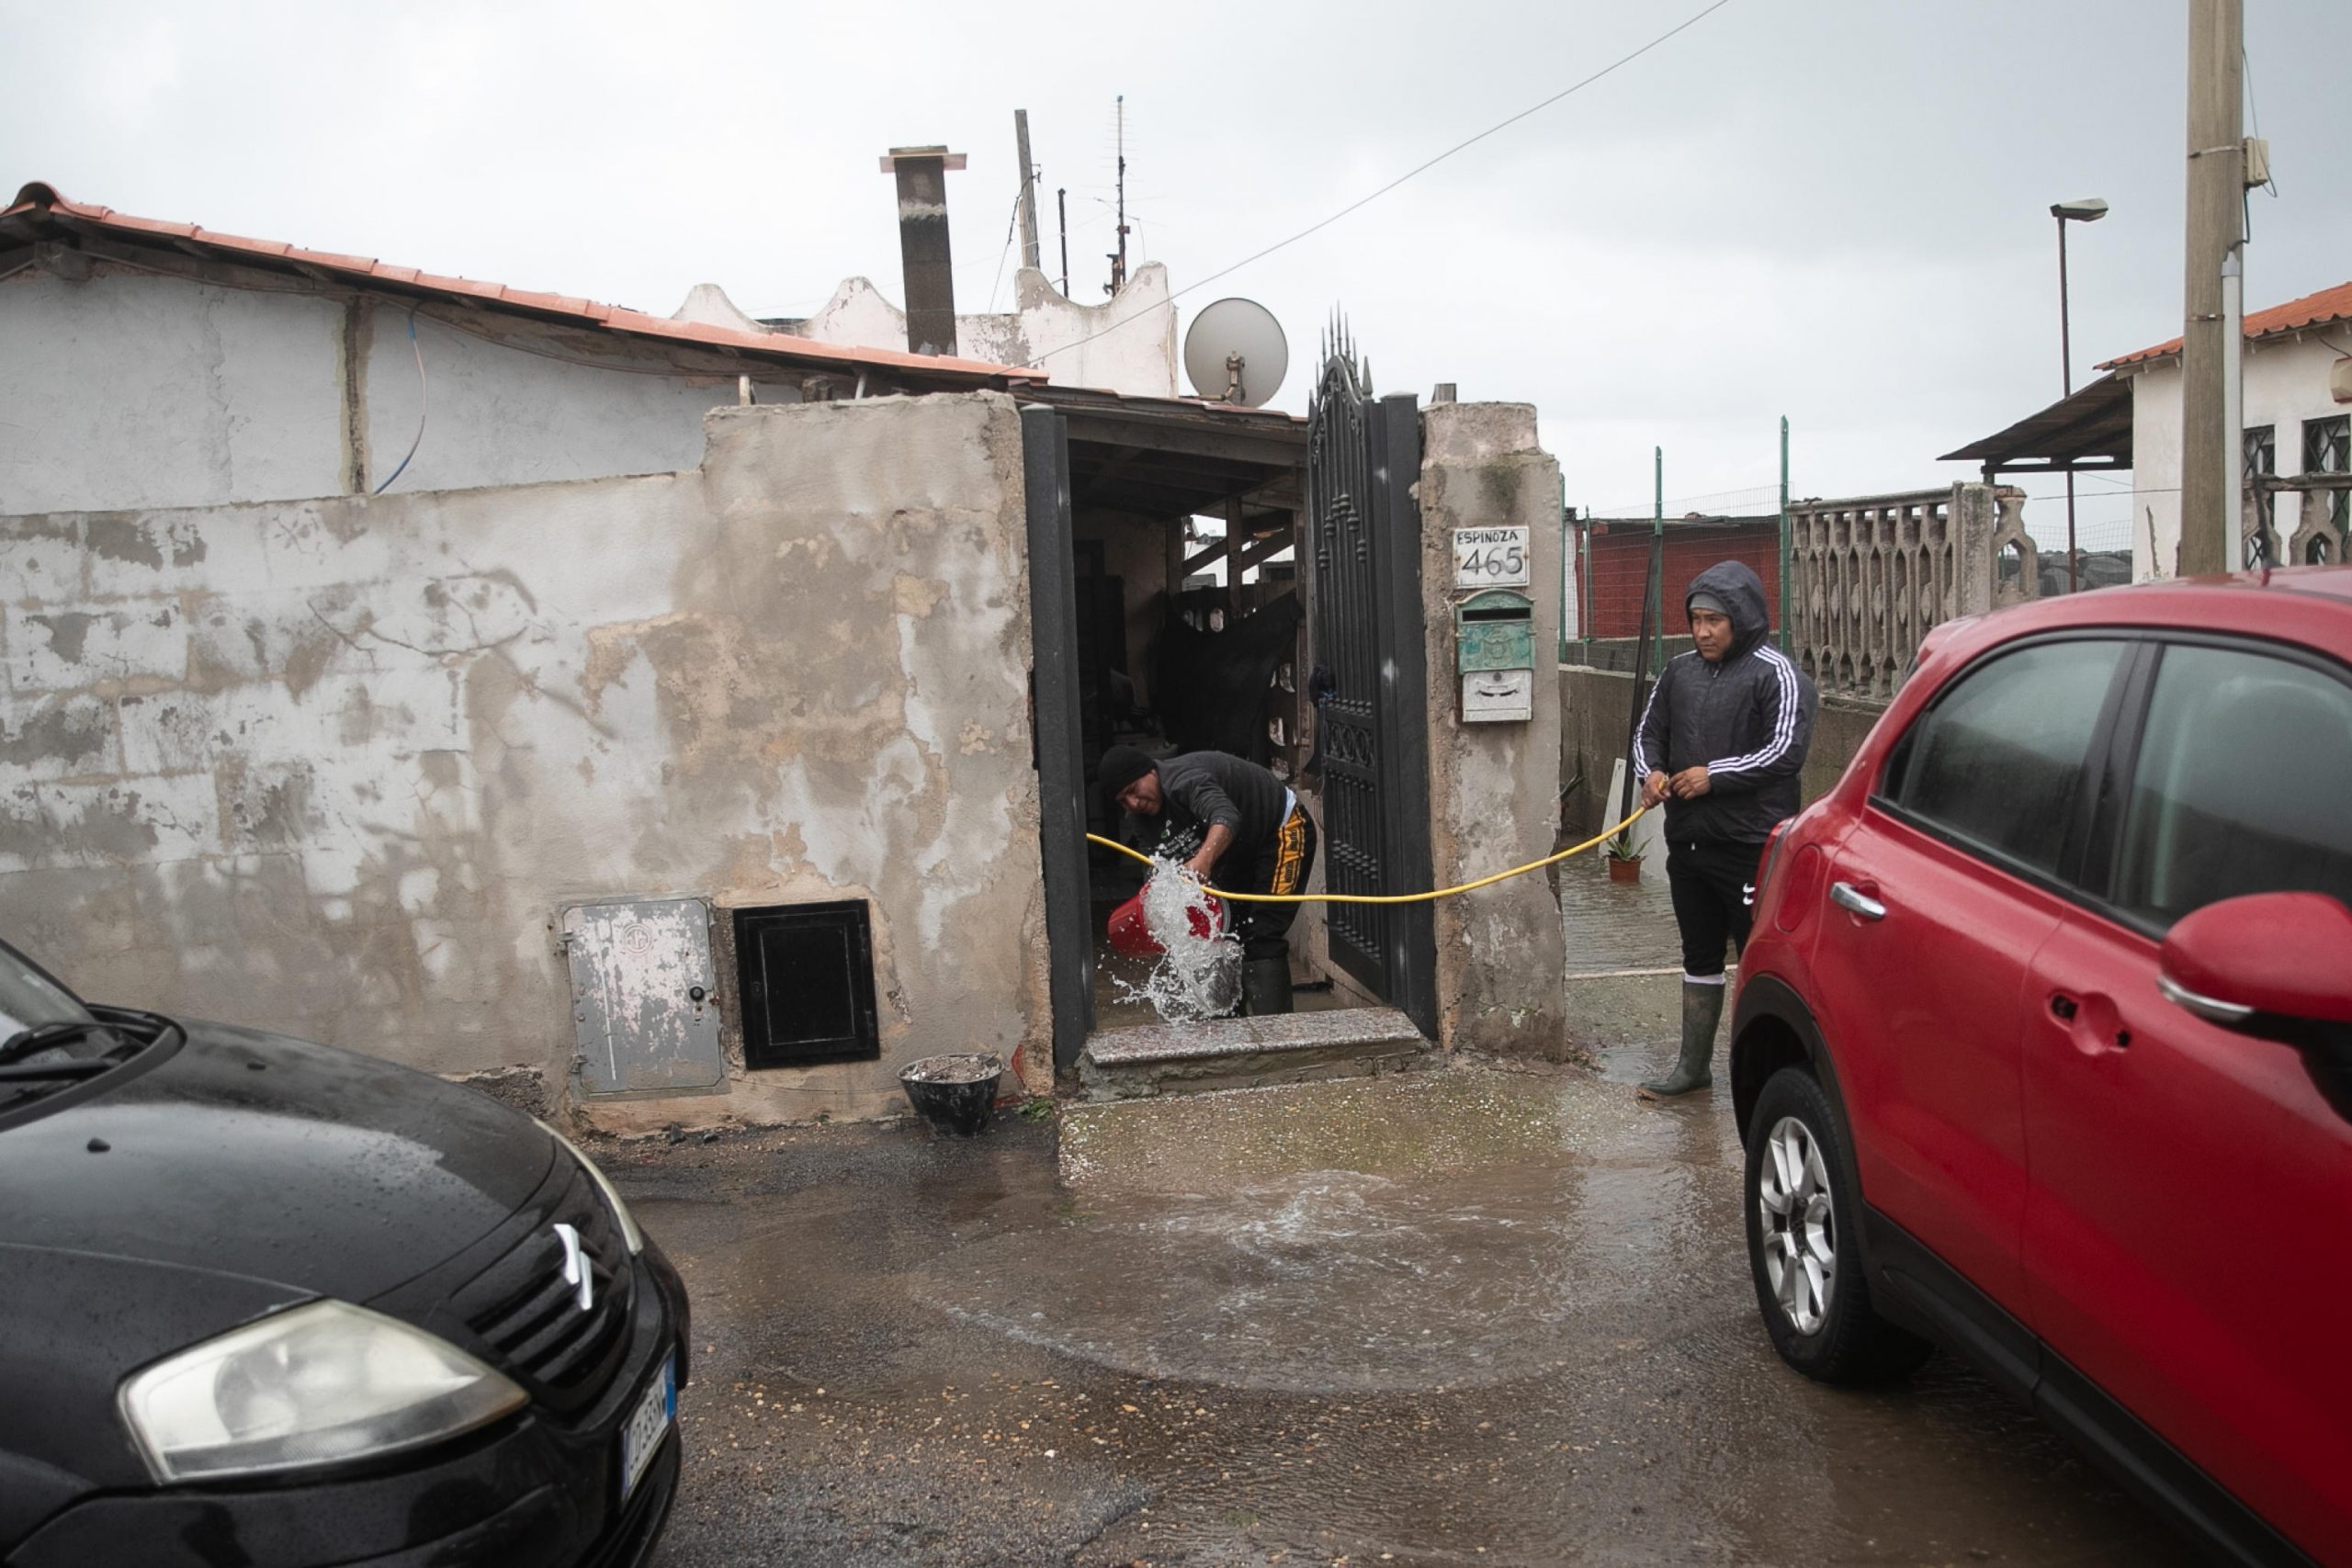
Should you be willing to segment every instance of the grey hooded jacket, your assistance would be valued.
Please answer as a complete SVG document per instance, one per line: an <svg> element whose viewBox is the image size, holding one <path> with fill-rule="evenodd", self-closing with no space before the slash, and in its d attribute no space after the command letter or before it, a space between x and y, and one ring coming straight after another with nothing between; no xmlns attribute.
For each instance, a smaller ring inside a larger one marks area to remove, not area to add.
<svg viewBox="0 0 2352 1568"><path fill-rule="evenodd" d="M1694 649L1669 660L1649 695L1636 741L1634 763L1636 782L1655 769L1672 774L1703 763L1709 771L1710 792L1694 799L1668 798L1665 829L1669 843L1710 841L1761 845L1777 823L1795 814L1800 805L1799 775L1807 752L1818 699L1812 681L1770 643L1763 586L1753 570L1737 561L1724 561L1697 574L1685 594L1710 593L1726 606L1735 630L1732 646L1720 663L1709 664Z"/></svg>

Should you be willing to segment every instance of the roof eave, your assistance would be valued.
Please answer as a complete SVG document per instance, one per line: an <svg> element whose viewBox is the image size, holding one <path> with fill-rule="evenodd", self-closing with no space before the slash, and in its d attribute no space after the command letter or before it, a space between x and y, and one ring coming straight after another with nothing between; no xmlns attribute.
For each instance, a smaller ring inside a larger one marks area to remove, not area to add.
<svg viewBox="0 0 2352 1568"><path fill-rule="evenodd" d="M601 302L435 275L368 258L311 251L282 243L214 232L194 224L133 218L105 208L70 201L46 184L33 182L21 188L17 202L0 211L0 221L28 217L74 233L94 231L122 243L167 245L175 251L240 265L331 276L356 287L433 298L568 326L601 330L639 341L665 343L802 367L836 371L880 370L913 379L962 383L976 389L1005 389L1046 382L1047 373L1023 367L833 344L773 333L782 341L756 341L739 332L657 317Z"/></svg>

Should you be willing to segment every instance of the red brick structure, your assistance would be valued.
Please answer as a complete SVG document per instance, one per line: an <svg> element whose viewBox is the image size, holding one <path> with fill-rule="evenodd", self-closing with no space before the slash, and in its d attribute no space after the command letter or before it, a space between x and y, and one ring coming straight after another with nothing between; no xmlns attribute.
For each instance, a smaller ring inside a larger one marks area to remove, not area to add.
<svg viewBox="0 0 2352 1568"><path fill-rule="evenodd" d="M1638 637L1652 526L1648 519L1577 522L1576 572L1577 612L1582 635L1599 640ZM1779 518L1770 516L1668 519L1663 531L1664 634L1670 637L1689 632L1682 608L1683 591L1697 573L1718 561L1734 558L1752 568L1762 581L1772 627L1781 626L1779 568ZM1583 577L1589 569L1591 580L1589 592Z"/></svg>

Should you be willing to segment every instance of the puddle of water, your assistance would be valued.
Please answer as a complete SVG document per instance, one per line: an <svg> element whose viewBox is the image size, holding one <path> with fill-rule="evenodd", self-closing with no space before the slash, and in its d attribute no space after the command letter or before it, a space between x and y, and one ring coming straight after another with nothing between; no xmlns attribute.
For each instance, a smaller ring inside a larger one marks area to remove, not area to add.
<svg viewBox="0 0 2352 1568"><path fill-rule="evenodd" d="M1360 1172L1317 1170L1207 1199L1125 1194L1089 1200L1057 1231L1003 1238L944 1259L927 1273L916 1294L955 1318L1124 1371L1238 1388L1403 1390L1489 1382L1538 1370L1555 1359L1555 1336L1577 1294L1562 1266L1561 1214L1573 1208L1574 1173L1541 1167L1432 1190ZM1457 1332L1464 1318L1483 1325L1474 1336Z"/></svg>
<svg viewBox="0 0 2352 1568"><path fill-rule="evenodd" d="M1069 1112L1062 1143L1082 1147L1080 1179L1059 1178L1042 1144L800 1143L746 1163L741 1201L723 1211L651 1197L639 1207L687 1268L712 1353L689 1395L718 1461L737 1429L775 1433L768 1457L814 1560L852 1561L831 1517L933 1520L1013 1492L1100 1521L1149 1490L1154 1530L1129 1520L1114 1561L1182 1540L1187 1562L1263 1562L1274 1544L1306 1561L1727 1563L2063 1562L2118 1568L2177 1561L2154 1521L2126 1507L2042 1428L1948 1361L1886 1393L1823 1389L1778 1363L1758 1322L1741 1234L1736 1145L1721 1111L1636 1108L1623 1087L1589 1077L1453 1071ZM810 1400L787 1421L741 1409L755 1397ZM1052 1557L1024 1535L996 1561ZM760 1386L730 1394L729 1365Z"/></svg>
<svg viewBox="0 0 2352 1568"><path fill-rule="evenodd" d="M1676 1299L1676 1278L1695 1268L1724 1278L1724 1239L1701 1226L1702 1212L1728 1201L1727 1175L1681 1168L1623 1168L1565 1156L1397 1177L1330 1168L1303 1170L1206 1194L1082 1190L1054 1228L995 1236L941 1258L922 1272L916 1298L963 1323L1128 1372L1234 1388L1324 1392L1405 1392L1473 1387L1534 1375L1591 1354L1594 1339L1642 1342L1687 1320Z"/></svg>

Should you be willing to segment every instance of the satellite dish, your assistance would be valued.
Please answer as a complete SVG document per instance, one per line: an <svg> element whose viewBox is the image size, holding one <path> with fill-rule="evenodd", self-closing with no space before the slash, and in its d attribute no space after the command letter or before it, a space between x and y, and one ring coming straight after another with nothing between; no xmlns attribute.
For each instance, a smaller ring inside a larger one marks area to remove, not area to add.
<svg viewBox="0 0 2352 1568"><path fill-rule="evenodd" d="M1185 371L1198 395L1208 400L1251 408L1264 406L1280 388L1287 371L1287 342L1273 314L1253 300L1227 297L1198 311L1185 337L1184 354Z"/></svg>

